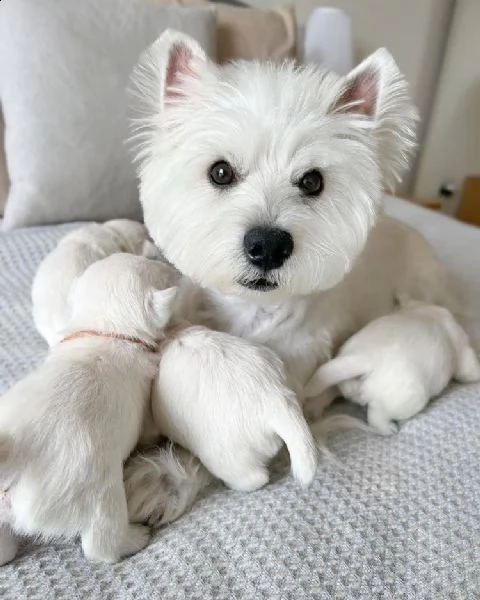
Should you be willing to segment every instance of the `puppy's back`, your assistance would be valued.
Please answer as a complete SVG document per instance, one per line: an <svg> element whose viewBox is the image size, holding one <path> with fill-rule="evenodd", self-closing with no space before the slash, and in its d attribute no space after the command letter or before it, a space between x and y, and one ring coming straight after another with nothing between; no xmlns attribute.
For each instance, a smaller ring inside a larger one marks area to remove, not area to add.
<svg viewBox="0 0 480 600"><path fill-rule="evenodd" d="M91 511L94 491L103 485L111 465L118 467L131 450L138 439L145 401L150 385L145 370L137 374L134 358L110 352L104 343L102 347L93 348L73 347L54 352L38 369L11 389L0 401L0 432L9 434L14 441L12 465L21 475L12 490L12 506L20 526L28 533L34 534L40 531L48 535L75 535Z"/></svg>

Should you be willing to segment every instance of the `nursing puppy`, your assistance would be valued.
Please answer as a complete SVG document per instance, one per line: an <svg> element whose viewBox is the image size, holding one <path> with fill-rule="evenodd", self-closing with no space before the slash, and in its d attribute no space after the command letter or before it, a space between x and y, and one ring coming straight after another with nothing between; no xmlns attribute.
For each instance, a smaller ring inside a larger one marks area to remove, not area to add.
<svg viewBox="0 0 480 600"><path fill-rule="evenodd" d="M3 472L9 471L13 479L8 492L12 520L1 529L0 554L5 562L15 554L15 534L39 536L44 539L80 536L85 555L92 560L113 562L144 547L148 540L148 528L129 524L123 478L123 463L139 440L146 414L150 409L151 385L158 365L157 340L161 339L176 291L177 273L163 263L132 255L116 254L93 264L74 284L70 298L72 314L64 340L52 348L44 363L36 370L18 383L0 399L0 456Z"/></svg>
<svg viewBox="0 0 480 600"><path fill-rule="evenodd" d="M221 66L212 63L194 40L171 30L162 35L142 59L137 70L137 100L142 106L138 123L140 192L146 226L154 241L173 265L207 290L211 300L207 325L271 347L302 388L321 364L330 358L345 340L370 321L393 311L397 293L443 305L450 301L446 275L426 241L411 228L383 215L383 189L392 189L402 174L414 145L416 113L409 98L407 83L387 50L376 51L344 78L313 65L299 67L292 63L235 62ZM172 468L157 451L145 455L142 468L144 487L132 488L132 503L144 517L154 504L165 505L164 473L172 480ZM178 484L185 485L183 463L178 468Z"/></svg>
<svg viewBox="0 0 480 600"><path fill-rule="evenodd" d="M301 485L308 485L314 477L317 464L317 449L295 394L288 386L286 374L282 362L270 349L224 333L212 331L204 327L187 326L173 332L162 345L159 371L152 390L152 409L155 424L163 435L192 451L211 472L231 488L244 491L252 491L266 484L269 479L267 464L277 453L285 441L290 455L293 475Z"/></svg>
<svg viewBox="0 0 480 600"><path fill-rule="evenodd" d="M74 231L62 238L54 250L42 262L34 278L32 289L33 315L36 327L50 346L59 341L70 317L70 310L67 299L74 280L83 273L88 266L101 259L118 252L127 252L140 255L145 251L150 252L151 245L147 242L148 234L143 224L124 219L107 221L105 224L91 224Z"/></svg>
<svg viewBox="0 0 480 600"><path fill-rule="evenodd" d="M322 394L336 385L343 396L358 404L367 406L368 422L381 433L387 435L396 431L398 427L392 422L410 418L422 410L431 398L440 395L452 378L466 383L480 380L480 363L465 333L449 311L439 306L416 303L410 304L396 313L373 321L352 337L341 348L337 357L320 367L304 390L304 397L311 398L309 410L323 409L326 403L322 398Z"/></svg>

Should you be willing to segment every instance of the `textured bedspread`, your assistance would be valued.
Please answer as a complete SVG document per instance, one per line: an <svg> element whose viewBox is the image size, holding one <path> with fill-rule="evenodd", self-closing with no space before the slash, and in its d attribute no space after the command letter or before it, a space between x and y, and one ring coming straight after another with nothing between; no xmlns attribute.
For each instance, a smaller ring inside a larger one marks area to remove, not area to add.
<svg viewBox="0 0 480 600"><path fill-rule="evenodd" d="M0 599L5 600L101 600L260 599L439 600L472 600L480 598L480 385L453 387L389 440L358 431L338 434L331 443L340 465L323 458L315 482L308 490L299 489L290 479L286 460L277 460L270 486L249 495L218 488L198 502L189 514L155 534L150 547L115 566L90 564L83 558L79 544L38 545L26 542L13 564L0 568ZM0 235L0 393L34 366L43 356L47 348L33 328L29 287L39 261L72 225L23 230ZM472 302L480 308L480 231L392 199L388 211L420 228L468 288Z"/></svg>

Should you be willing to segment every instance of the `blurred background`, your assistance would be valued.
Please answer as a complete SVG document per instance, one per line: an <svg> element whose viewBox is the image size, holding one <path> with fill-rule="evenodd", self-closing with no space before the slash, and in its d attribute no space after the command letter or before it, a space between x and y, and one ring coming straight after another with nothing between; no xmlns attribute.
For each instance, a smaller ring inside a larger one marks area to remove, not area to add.
<svg viewBox="0 0 480 600"><path fill-rule="evenodd" d="M214 2L197 0L103 0L101 12L106 30L114 26L107 16L136 7L135 19L149 5L152 10L151 23L158 18L158 10L198 11L198 29L209 10L215 13L215 27L201 37L203 45L210 44L209 53L220 62L238 58L282 60L287 57L317 62L343 74L377 48L384 46L391 52L410 83L411 93L420 114L418 153L397 194L407 199L476 225L480 225L480 59L480 0L300 0L289 4L278 0L225 0ZM2 121L0 113L0 213L7 200L10 181L15 180L15 148L6 151L10 174L6 166L2 140ZM91 2L83 2L81 7L71 0L65 0L63 14L50 14L50 0L42 13L51 20L52 29L72 18L86 18ZM23 14L7 12L8 2L1 2L5 21L21 26L34 41L35 34L28 34L30 24ZM28 209L28 215L11 219L6 208L4 227L39 223L38 216ZM43 220L56 222L98 215L52 211L52 216ZM4 120L12 132L18 121L16 108L9 108L4 100ZM14 52L14 62L19 63L14 37L8 45L5 41L2 53ZM151 31L144 24L135 26L137 33L145 29L143 44L151 41ZM178 15L176 23L195 34L195 25L185 25L186 18ZM78 50L80 25L72 34ZM56 84L51 69L46 71L52 85ZM88 52L92 43L85 37L85 49L80 51ZM23 181L25 161L22 156L20 177ZM125 26L125 40L131 34ZM136 47L142 46L137 34ZM16 4L28 6L27 0ZM14 115L7 120L6 111ZM25 85L17 78L17 86ZM62 54L57 52L56 63ZM33 113L29 106L28 117Z"/></svg>

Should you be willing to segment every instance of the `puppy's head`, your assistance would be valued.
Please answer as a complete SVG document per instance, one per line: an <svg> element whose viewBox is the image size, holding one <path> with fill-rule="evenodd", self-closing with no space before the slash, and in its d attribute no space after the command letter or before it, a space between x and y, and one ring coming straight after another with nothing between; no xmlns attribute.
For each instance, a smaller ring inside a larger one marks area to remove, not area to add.
<svg viewBox="0 0 480 600"><path fill-rule="evenodd" d="M92 264L76 281L72 287L69 298L72 311L72 328L91 328L156 338L160 337L172 315L180 275L171 267L163 262L150 260L145 257L118 253Z"/></svg>
<svg viewBox="0 0 480 600"><path fill-rule="evenodd" d="M148 234L145 226L137 222L127 219L116 219L105 222L103 226L117 236L119 247L121 247L123 252L127 252L135 254L142 254L143 246L145 241L148 240Z"/></svg>
<svg viewBox="0 0 480 600"><path fill-rule="evenodd" d="M145 222L151 235L171 263L200 284L226 293L276 298L328 289L342 280L361 251L381 209L383 188L392 186L407 163L407 156L414 144L415 111L409 102L406 83L386 49L375 53L344 79L311 65L300 68L289 62L281 65L240 62L219 67L210 61L196 42L180 34L167 31L147 52L136 71L137 91L145 112L140 122L140 180Z"/></svg>

